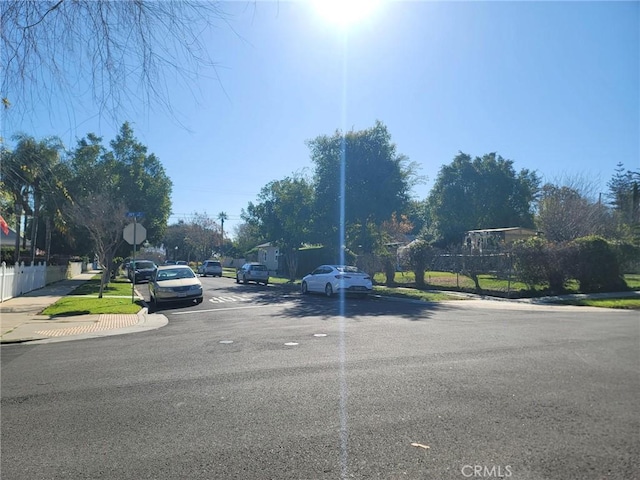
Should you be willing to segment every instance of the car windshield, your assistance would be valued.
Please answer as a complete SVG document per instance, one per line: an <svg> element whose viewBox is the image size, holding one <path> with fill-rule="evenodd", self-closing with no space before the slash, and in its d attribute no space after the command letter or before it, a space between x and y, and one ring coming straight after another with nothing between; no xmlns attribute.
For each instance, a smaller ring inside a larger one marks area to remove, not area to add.
<svg viewBox="0 0 640 480"><path fill-rule="evenodd" d="M183 268L177 269L168 269L160 270L157 275L156 280L159 281L163 281L188 278L193 278L196 276L191 269Z"/></svg>
<svg viewBox="0 0 640 480"><path fill-rule="evenodd" d="M155 264L153 262L145 261L138 261L136 262L135 263L135 268L138 269L151 269L155 268Z"/></svg>

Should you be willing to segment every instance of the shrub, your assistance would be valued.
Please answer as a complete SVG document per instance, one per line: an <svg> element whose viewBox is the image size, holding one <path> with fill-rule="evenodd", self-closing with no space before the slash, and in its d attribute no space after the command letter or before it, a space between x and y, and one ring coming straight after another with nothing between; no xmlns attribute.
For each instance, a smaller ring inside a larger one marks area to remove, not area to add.
<svg viewBox="0 0 640 480"><path fill-rule="evenodd" d="M517 278L527 285L530 289L534 289L536 285L546 285L554 293L564 292L566 283L570 276L571 270L568 265L572 257L572 246L565 243L553 243L539 237L533 237L513 243L512 251Z"/></svg>
<svg viewBox="0 0 640 480"><path fill-rule="evenodd" d="M572 275L579 282L581 291L586 293L591 292L620 291L628 289L621 273L620 262L615 250L606 240L598 236L587 236L573 241L572 264Z"/></svg>
<svg viewBox="0 0 640 480"><path fill-rule="evenodd" d="M422 288L425 286L424 275L428 265L433 260L434 254L434 249L426 240L413 240L407 247L408 262L415 275L415 278L417 287Z"/></svg>
<svg viewBox="0 0 640 480"><path fill-rule="evenodd" d="M512 247L512 252L515 272L519 280L526 284L530 289L534 289L535 285L548 282L548 270L547 266L548 260L548 247L547 241L539 237L532 237L527 239L515 242Z"/></svg>

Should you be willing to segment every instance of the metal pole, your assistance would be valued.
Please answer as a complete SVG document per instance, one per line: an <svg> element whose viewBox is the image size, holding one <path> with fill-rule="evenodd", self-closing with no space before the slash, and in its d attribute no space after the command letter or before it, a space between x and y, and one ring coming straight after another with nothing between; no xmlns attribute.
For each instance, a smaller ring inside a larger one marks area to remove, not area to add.
<svg viewBox="0 0 640 480"><path fill-rule="evenodd" d="M136 280L135 273L136 267L135 269L136 263L135 265L136 251L136 231L137 225L136 218L134 215L134 222L133 243L133 257L132 263L133 261L133 266L132 291L132 303L134 303L135 281Z"/></svg>

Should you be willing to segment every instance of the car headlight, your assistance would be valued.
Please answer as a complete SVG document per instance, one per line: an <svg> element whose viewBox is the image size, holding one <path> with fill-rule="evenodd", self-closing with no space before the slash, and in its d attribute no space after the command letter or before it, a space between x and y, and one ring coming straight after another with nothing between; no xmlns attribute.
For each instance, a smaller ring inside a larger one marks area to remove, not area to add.
<svg viewBox="0 0 640 480"><path fill-rule="evenodd" d="M202 289L203 288L199 285L193 285L195 286L191 286L190 289L192 291L201 291Z"/></svg>

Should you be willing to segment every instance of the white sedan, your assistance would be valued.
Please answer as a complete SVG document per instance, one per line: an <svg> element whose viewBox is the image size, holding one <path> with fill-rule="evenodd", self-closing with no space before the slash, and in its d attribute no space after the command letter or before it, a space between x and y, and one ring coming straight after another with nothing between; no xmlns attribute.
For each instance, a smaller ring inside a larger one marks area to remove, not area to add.
<svg viewBox="0 0 640 480"><path fill-rule="evenodd" d="M194 301L198 304L202 303L203 299L203 289L200 281L189 266L177 265L159 266L149 284L149 293L152 304L157 308L160 303L168 302L187 301Z"/></svg>
<svg viewBox="0 0 640 480"><path fill-rule="evenodd" d="M353 266L335 265L321 265L302 279L301 290L303 294L311 292L320 292L330 297L335 293L342 292L366 295L372 292L372 281L370 276L366 273Z"/></svg>

